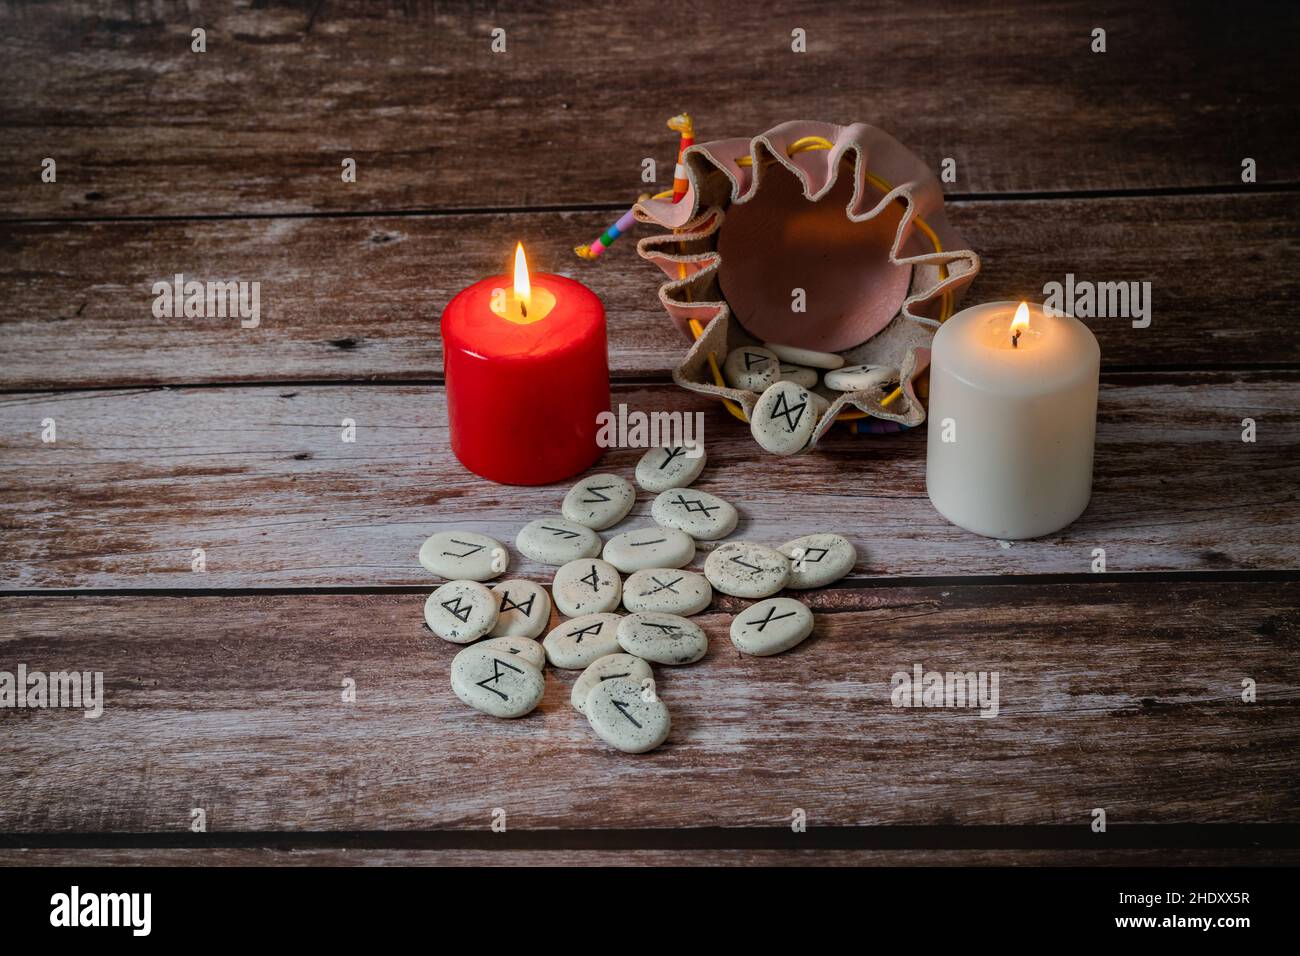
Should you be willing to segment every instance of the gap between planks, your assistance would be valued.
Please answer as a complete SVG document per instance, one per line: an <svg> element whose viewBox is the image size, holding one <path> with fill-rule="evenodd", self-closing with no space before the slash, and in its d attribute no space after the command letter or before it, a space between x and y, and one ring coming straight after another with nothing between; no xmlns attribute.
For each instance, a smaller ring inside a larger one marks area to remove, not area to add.
<svg viewBox="0 0 1300 956"><path fill-rule="evenodd" d="M1002 587L1024 589L1053 585L1081 585L1181 583L1235 583L1244 584L1300 581L1300 570L1243 569L1210 571L1146 571L1066 574L910 576L851 576L833 583L827 589L862 590L938 587ZM384 595L426 593L439 579L435 579L426 584L339 586L200 588L142 588L136 587L104 588L0 589L0 598L20 598L167 597L172 598ZM855 608L818 608L818 613L849 612Z"/></svg>
<svg viewBox="0 0 1300 956"><path fill-rule="evenodd" d="M446 388L445 377L437 376L428 378L392 378L295 380L285 379L214 381L197 381L188 383L83 385L40 387L0 387L0 396L34 396L88 393L140 393L194 390L277 388L366 388L411 387ZM1242 362L1207 365L1120 365L1104 367L1100 375L1101 382L1122 385L1126 376L1208 376L1240 373L1285 378L1300 371L1300 363L1277 362L1257 363ZM660 376L610 377L611 388L643 388L675 384L669 369Z"/></svg>
<svg viewBox="0 0 1300 956"><path fill-rule="evenodd" d="M1273 850L1300 848L1300 824L1114 824L1100 838L1087 824L1026 826L964 825L811 826L799 834L786 827L652 827L636 829L511 829L502 833L480 830L303 831L211 832L198 836L188 832L168 833L0 833L0 849L215 849L248 848L283 850L310 849L411 849L434 850L468 849L501 852L524 850L696 850L719 849L783 850L903 849L930 850L983 849L987 850L1208 849Z"/></svg>
<svg viewBox="0 0 1300 956"><path fill-rule="evenodd" d="M625 212L629 204L625 202L596 202L458 207L378 208L373 209L232 213L81 216L0 217L2 224L59 225L170 222L209 222L290 219L430 218L464 216L491 216L546 213ZM1253 196L1300 192L1300 182L1285 181L1247 186L1202 186L1026 191L998 193L946 193L945 203L1049 202L1060 201L1215 196Z"/></svg>

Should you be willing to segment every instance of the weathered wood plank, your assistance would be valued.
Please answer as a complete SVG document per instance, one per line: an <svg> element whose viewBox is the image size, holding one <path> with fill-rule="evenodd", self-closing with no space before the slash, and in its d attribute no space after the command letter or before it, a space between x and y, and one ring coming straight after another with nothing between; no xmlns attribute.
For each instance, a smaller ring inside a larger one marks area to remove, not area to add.
<svg viewBox="0 0 1300 956"><path fill-rule="evenodd" d="M458 649L433 637L422 627L422 594L3 598L2 659L46 672L73 668L104 673L105 705L97 721L73 711L0 710L0 829L10 832L188 832L192 808L205 808L209 831L462 829L487 831L494 807L505 809L510 830L670 827L783 827L803 808L810 827L878 825L1090 825L1092 808L1106 807L1109 824L1300 823L1300 685L1298 583L1180 583L1159 587L1138 583L842 589L816 593L817 631L785 657L758 659L737 654L725 635L730 616L715 610L698 618L713 640L706 659L688 668L656 668L659 693L672 709L674 729L666 746L647 756L629 757L600 744L567 700L574 672L548 672L548 691L538 711L517 722L496 721L465 708L448 687L448 665ZM969 710L911 710L891 706L891 675L919 663L927 670L999 672L999 716L986 719ZM1258 701L1241 702L1242 679L1257 681ZM356 680L357 702L340 701L345 678Z"/></svg>
<svg viewBox="0 0 1300 956"><path fill-rule="evenodd" d="M368 866L576 867L715 866L888 866L1097 866L1152 867L1293 866L1300 862L1300 851L1268 848L1231 849L1073 850L700 850L559 850L551 851L314 849L310 850L256 849L179 849L157 850L123 849L0 850L0 867L132 866L201 867L214 866Z"/></svg>
<svg viewBox="0 0 1300 956"><path fill-rule="evenodd" d="M422 539L436 530L468 526L490 534L510 546L526 521L558 511L563 486L524 488L493 485L464 471L448 449L442 389L410 386L284 387L16 394L0 398L0 588L241 588L283 586L422 585L431 580L414 559ZM934 513L924 491L925 430L877 437L835 433L812 455L785 459L760 454L746 426L731 419L721 407L670 385L616 388L613 399L635 411L703 409L710 464L698 486L735 500L743 515L736 537L776 544L808 532L834 529L858 544L860 576L1088 573L1097 547L1105 548L1109 572L1295 569L1300 551L1300 375L1223 374L1119 376L1105 382L1101 396L1094 496L1086 515L1060 534L1011 546L960 531ZM640 449L609 451L597 467L630 475ZM651 496L643 492L623 529L648 525ZM549 578L551 572L514 553L512 571ZM1240 423L1247 416L1257 421L1258 441L1242 443ZM54 419L58 441L43 444L39 435L45 420ZM194 548L206 551L206 574L191 572ZM345 418L357 422L355 443L341 441Z"/></svg>
<svg viewBox="0 0 1300 956"><path fill-rule="evenodd" d="M670 183L676 143L663 122L684 108L696 115L701 139L755 134L782 120L869 121L891 131L937 169L945 156L957 160L956 191L966 193L1220 185L1239 186L1242 157L1256 157L1262 182L1300 180L1293 110L1300 88L1291 58L1300 30L1291 11L1231 18L1169 2L1103 11L1083 0L1036 4L888 3L865 6L813 1L773 11L755 4L580 2L496 10L463 3L357 2L203 6L121 3L6 4L0 11L0 77L7 93L0 107L0 165L12 172L0 184L0 210L10 216L180 215L321 210L452 208L625 201L638 192L641 158L656 157L660 187ZM43 157L58 159L58 182L44 185L39 177ZM191 53L191 32L196 25L207 29L207 53ZM358 160L358 182L340 182L342 157ZM507 29L507 52L488 50L493 27ZM1092 30L1108 30L1107 52L1090 52ZM807 53L791 53L793 28L807 30Z"/></svg>
<svg viewBox="0 0 1300 956"><path fill-rule="evenodd" d="M611 369L616 377L665 377L687 346L657 303L658 271L637 258L629 239L594 266L576 260L570 247L595 235L610 217L602 213L539 213L508 215L13 225L0 238L0 286L9 294L0 324L10 358L0 369L0 389L295 380L427 379L441 375L440 312L452 295L472 280L503 271L516 238L525 241L536 267L568 273L589 284L605 300L609 320ZM1150 328L1138 330L1125 318L1092 319L1106 366L1180 366L1293 362L1300 353L1300 324L1286 321L1297 291L1291 264L1300 254L1300 193L1248 197L1181 197L953 204L952 216L986 264L969 301L1042 297L1044 282L1063 282L1067 271L1090 281L1150 281L1154 303ZM243 330L236 319L157 319L151 312L153 284L180 272L191 278L260 281L260 326ZM1199 265L1186 260L1189 247L1198 249Z"/></svg>

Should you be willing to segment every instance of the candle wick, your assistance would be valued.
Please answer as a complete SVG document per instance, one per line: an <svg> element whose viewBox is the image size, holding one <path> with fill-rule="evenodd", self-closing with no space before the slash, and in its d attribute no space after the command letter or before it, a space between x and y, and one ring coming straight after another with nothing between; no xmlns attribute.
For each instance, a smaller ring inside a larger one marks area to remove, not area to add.
<svg viewBox="0 0 1300 956"><path fill-rule="evenodd" d="M522 318L527 318L527 309L525 304L521 301L519 304Z"/></svg>
<svg viewBox="0 0 1300 956"><path fill-rule="evenodd" d="M1021 330L1018 329L1013 332L1011 340L1013 348L1018 348L1018 340L1021 334Z"/></svg>

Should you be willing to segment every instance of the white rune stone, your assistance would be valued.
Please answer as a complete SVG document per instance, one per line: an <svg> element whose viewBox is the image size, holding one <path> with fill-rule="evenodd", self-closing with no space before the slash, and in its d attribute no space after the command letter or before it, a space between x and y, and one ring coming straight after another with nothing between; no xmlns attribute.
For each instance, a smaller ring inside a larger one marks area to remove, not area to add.
<svg viewBox="0 0 1300 956"><path fill-rule="evenodd" d="M766 546L745 542L729 542L716 547L707 557L704 568L705 575L715 589L729 595L746 598L764 598L774 594L785 586L791 573L790 562L784 554Z"/></svg>
<svg viewBox="0 0 1300 956"><path fill-rule="evenodd" d="M463 649L454 657L451 667L451 683L453 690L462 701L478 710L496 717L509 718L520 717L532 711L545 695L545 680L543 672L518 655L513 655L487 642Z"/></svg>
<svg viewBox="0 0 1300 956"><path fill-rule="evenodd" d="M792 382L778 382L766 390L759 398L751 415L751 432L758 444L766 450L779 455L791 455L803 450L808 443L816 426L818 415L818 402L813 393Z"/></svg>
<svg viewBox="0 0 1300 956"><path fill-rule="evenodd" d="M846 362L841 355L797 347L765 342L765 347L777 355L779 359L787 363L831 370L841 368Z"/></svg>
<svg viewBox="0 0 1300 956"><path fill-rule="evenodd" d="M499 576L509 567L509 554L505 547L494 539L476 532L454 530L436 533L423 542L418 557L422 566L431 573L450 580L486 581Z"/></svg>
<svg viewBox="0 0 1300 956"><path fill-rule="evenodd" d="M695 556L695 543L693 538L681 531L657 527L653 527L620 533L606 542L602 557L624 574L648 568L679 568L689 563Z"/></svg>
<svg viewBox="0 0 1300 956"><path fill-rule="evenodd" d="M777 380L780 368L780 361L774 353L766 348L755 346L745 346L731 351L724 362L723 371L726 381L734 388L756 392L761 392Z"/></svg>
<svg viewBox="0 0 1300 956"><path fill-rule="evenodd" d="M600 537L588 527L563 518L542 518L528 523L518 534L515 544L522 554L540 563L558 566L579 558L597 556L601 550Z"/></svg>
<svg viewBox="0 0 1300 956"><path fill-rule="evenodd" d="M518 656L540 670L544 669L546 662L545 650L539 641L524 637L508 636L491 638L473 645L477 648L488 649L512 656Z"/></svg>
<svg viewBox="0 0 1300 956"><path fill-rule="evenodd" d="M781 545L778 550L791 561L791 574L786 586L797 589L804 589L821 587L840 579L852 571L857 559L855 547L841 535L829 533L819 533L800 537Z"/></svg>
<svg viewBox="0 0 1300 956"><path fill-rule="evenodd" d="M587 718L594 731L611 746L628 753L642 753L656 748L665 741L671 729L671 720L668 709L656 695L652 684L648 687L630 678L614 678L598 684L589 691L584 707Z"/></svg>
<svg viewBox="0 0 1300 956"><path fill-rule="evenodd" d="M840 391L855 391L876 388L889 384L898 382L900 376L898 368L875 365L854 365L827 372L825 379L826 387Z"/></svg>
<svg viewBox="0 0 1300 956"><path fill-rule="evenodd" d="M782 363L777 381L790 381L810 390L818 384L820 376L818 369L795 364Z"/></svg>
<svg viewBox="0 0 1300 956"><path fill-rule="evenodd" d="M604 530L623 520L635 503L636 492L632 484L618 475L600 474L583 478L566 494L562 506L562 514L567 519L595 530Z"/></svg>
<svg viewBox="0 0 1300 956"><path fill-rule="evenodd" d="M634 680L640 683L646 680L654 681L652 669L646 661L638 657L624 653L615 653L598 659L588 666L576 680L571 691L571 702L574 708L583 713L585 701L591 690L598 684L610 679L623 678Z"/></svg>
<svg viewBox="0 0 1300 956"><path fill-rule="evenodd" d="M488 634L496 623L498 614L496 597L481 583L463 580L448 582L432 593L426 601L424 611L425 620L432 632L451 643L468 644Z"/></svg>
<svg viewBox="0 0 1300 956"><path fill-rule="evenodd" d="M651 505L651 517L662 527L674 529L684 532L697 540L714 540L725 537L735 530L738 519L737 509L726 501L712 494L696 489L672 489L659 494Z"/></svg>
<svg viewBox="0 0 1300 956"><path fill-rule="evenodd" d="M620 616L612 613L596 613L565 621L550 631L542 642L549 662L555 667L565 669L583 669L599 658L610 654L619 653L622 649L617 640L617 633Z"/></svg>
<svg viewBox="0 0 1300 956"><path fill-rule="evenodd" d="M619 606L622 596L622 583L617 568L600 558L583 558L568 563L559 568L555 574L552 585L552 592L556 606L562 614L572 617L595 613L613 611Z"/></svg>
<svg viewBox="0 0 1300 956"><path fill-rule="evenodd" d="M713 594L712 587L702 574L692 571L663 568L655 568L636 571L624 582L622 599L625 608L631 612L658 612L686 616L698 613L710 605Z"/></svg>
<svg viewBox="0 0 1300 956"><path fill-rule="evenodd" d="M738 613L731 622L730 635L733 643L741 652L756 656L766 656L781 653L794 647L810 635L813 629L813 615L805 605L794 599L778 597L760 601Z"/></svg>
<svg viewBox="0 0 1300 956"><path fill-rule="evenodd" d="M492 637L518 636L535 639L545 630L550 621L551 601L544 588L534 582L515 579L498 584L491 590L498 603L498 613L496 623L490 632Z"/></svg>
<svg viewBox="0 0 1300 956"><path fill-rule="evenodd" d="M703 445L690 446L658 447L649 449L640 459L635 470L636 481L645 490L656 493L669 489L689 486L700 476L706 462L706 453Z"/></svg>
<svg viewBox="0 0 1300 956"><path fill-rule="evenodd" d="M694 663L704 656L708 648L708 636L699 625L683 617L657 612L640 612L627 615L619 622L617 630L618 643L627 653L662 664L679 665Z"/></svg>

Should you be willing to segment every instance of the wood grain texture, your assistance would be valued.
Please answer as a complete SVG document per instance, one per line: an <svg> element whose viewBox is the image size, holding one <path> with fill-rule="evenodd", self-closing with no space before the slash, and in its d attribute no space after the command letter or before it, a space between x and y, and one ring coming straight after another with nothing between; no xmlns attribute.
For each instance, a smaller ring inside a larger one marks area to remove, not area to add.
<svg viewBox="0 0 1300 956"><path fill-rule="evenodd" d="M272 387L14 394L0 398L0 588L234 588L430 584L414 557L423 538L438 530L470 527L499 539L512 551L512 572L549 580L552 570L534 565L513 549L516 533L528 520L557 513L567 484L527 488L494 485L467 473L449 452L441 388L405 386ZM734 501L743 515L734 537L775 544L815 531L839 531L857 543L859 576L1089 573L1095 548L1105 547L1108 572L1295 569L1300 551L1300 375L1117 375L1102 387L1093 501L1082 518L1063 532L1033 541L1001 544L949 526L930 506L924 488L925 430L875 437L837 432L808 456L784 459L760 453L749 432L718 405L669 385L616 388L613 401L644 411L703 409L710 462L697 486ZM596 467L630 476L640 449L609 451ZM649 525L650 494L642 492L622 530ZM1242 443L1240 422L1247 416L1257 420L1258 441ZM206 549L206 574L191 573L193 548ZM58 441L40 442L41 422L54 419ZM356 442L344 443L340 424L356 421Z"/></svg>
<svg viewBox="0 0 1300 956"><path fill-rule="evenodd" d="M788 827L794 807L806 810L810 827L885 825L1090 825L1092 808L1106 807L1109 824L1288 824L1300 822L1300 614L1300 583L1047 584L1025 591L989 585L818 591L816 633L792 653L772 658L744 658L725 637L730 616L746 603L732 600L697 618L712 638L708 655L693 667L655 667L659 693L674 715L670 741L652 754L632 758L602 745L568 702L574 672L551 671L540 709L518 721L498 721L469 710L451 693L447 670L457 649L423 629L422 594L353 595L12 597L0 599L7 625L0 643L4 658L44 672L70 668L104 672L105 713L93 721L74 711L0 710L5 771L0 777L0 831L188 833L191 807L204 807L211 832L279 830L487 830L493 808L505 808L511 830L673 827ZM987 720L968 710L910 710L890 705L891 675L919 663L927 670L999 672L1000 714ZM1258 701L1239 700L1244 677L1257 681ZM356 680L356 704L340 702L342 680Z"/></svg>
<svg viewBox="0 0 1300 956"><path fill-rule="evenodd" d="M886 3L853 6L824 0L783 5L778 15L762 4L701 4L678 0L484 6L468 3L389 2L148 4L67 0L51 4L0 7L1 164L13 174L0 181L0 211L9 216L181 215L332 210L493 207L628 201L640 190L640 160L657 158L659 186L670 184L677 142L664 120L683 109L695 115L701 140L753 135L790 118L869 122L890 131L936 169L945 156L957 160L958 180L947 188L964 193L1239 185L1242 156L1256 157L1263 183L1300 180L1294 109L1300 87L1290 56L1300 34L1292 6L1240 17L1170 2L1101 11L1083 0L1036 4ZM46 156L59 160L57 184L40 183L40 162ZM359 162L358 182L340 182L340 161L349 155ZM507 53L489 52L490 30L507 29ZM208 53L191 53L191 29L208 30ZM1091 32L1108 29L1107 53L1090 52ZM807 54L791 53L793 28L807 30Z"/></svg>
<svg viewBox="0 0 1300 956"><path fill-rule="evenodd" d="M842 866L847 867L1088 866L1157 867L1293 866L1300 862L1300 850L1263 848L1220 850L1184 849L1067 851L1057 850L811 850L703 850L681 851L631 850L604 851L582 850L531 851L453 850L368 850L351 849L283 850L259 849L59 849L0 850L0 867L129 866L205 867L209 866L346 867L402 866L543 867L589 867L696 866L703 867Z"/></svg>
<svg viewBox="0 0 1300 956"><path fill-rule="evenodd" d="M535 267L567 273L590 285L607 304L612 373L623 378L666 377L688 346L657 302L658 271L637 257L629 238L594 265L577 261L570 248L605 228L608 213L532 213L504 215L11 225L0 237L0 285L9 295L0 323L10 360L0 366L0 389L224 382L429 379L442 375L439 315L454 293L474 280L503 271L516 239L525 241ZM1138 331L1126 317L1091 319L1107 367L1292 363L1300 356L1300 324L1286 320L1298 289L1291 264L1300 256L1300 194L1279 193L1246 197L1182 197L953 203L950 216L985 262L967 302L1041 297L1044 284L1074 273L1078 279L1151 282L1152 325ZM261 321L256 329L241 329L237 319L158 319L151 312L153 284L180 272L189 278L260 281Z"/></svg>

